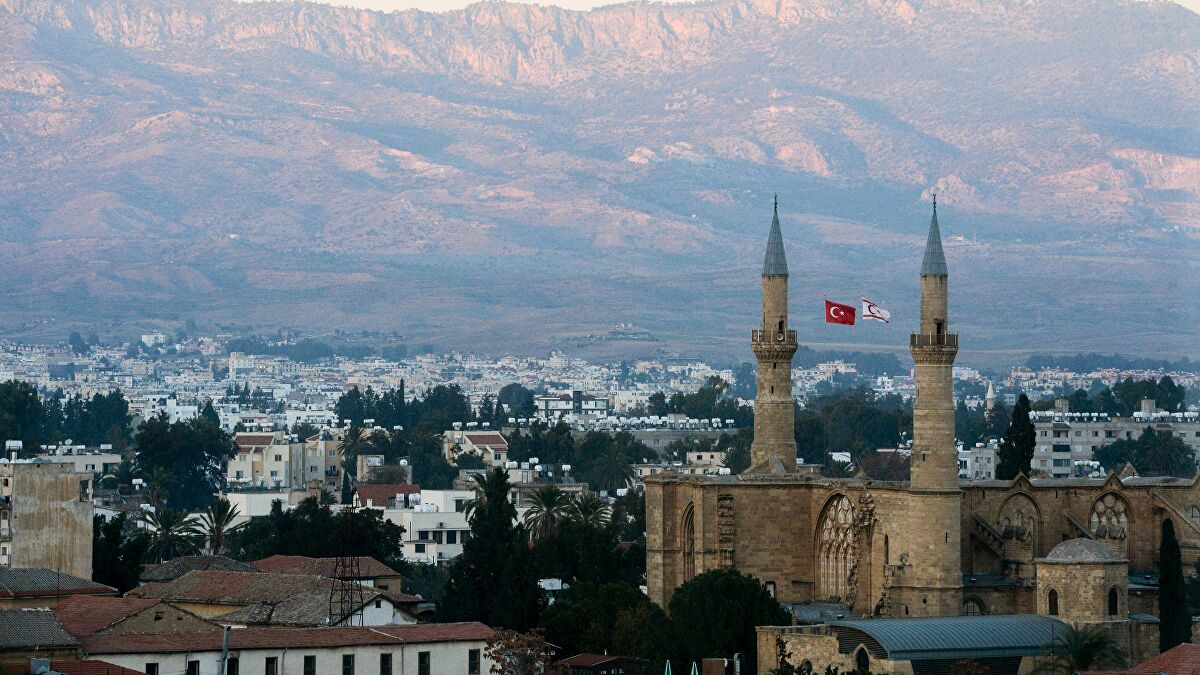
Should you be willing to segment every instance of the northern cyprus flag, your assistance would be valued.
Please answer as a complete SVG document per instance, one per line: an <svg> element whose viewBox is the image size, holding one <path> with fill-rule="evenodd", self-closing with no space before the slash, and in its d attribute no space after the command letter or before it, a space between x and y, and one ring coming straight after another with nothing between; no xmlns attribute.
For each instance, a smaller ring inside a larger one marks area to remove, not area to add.
<svg viewBox="0 0 1200 675"><path fill-rule="evenodd" d="M879 320L885 323L890 323L890 312L865 298L862 298L862 318Z"/></svg>

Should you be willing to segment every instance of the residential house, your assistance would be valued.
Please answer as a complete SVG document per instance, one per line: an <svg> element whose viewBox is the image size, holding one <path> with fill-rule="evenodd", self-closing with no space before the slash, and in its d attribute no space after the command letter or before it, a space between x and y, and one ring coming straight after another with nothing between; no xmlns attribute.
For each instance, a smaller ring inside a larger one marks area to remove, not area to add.
<svg viewBox="0 0 1200 675"><path fill-rule="evenodd" d="M100 633L166 633L200 631L209 631L220 628L219 624L207 620L165 601L156 598L79 596L66 597L53 607L53 613L67 630L75 636L85 636Z"/></svg>
<svg viewBox="0 0 1200 675"><path fill-rule="evenodd" d="M383 591L400 591L403 579L401 574L383 563L369 556L356 556L349 559L355 572L351 577L335 569L338 558L329 557L319 558L300 556L275 555L252 563L253 567L264 572L290 574L314 575L329 578L350 578L365 586Z"/></svg>
<svg viewBox="0 0 1200 675"><path fill-rule="evenodd" d="M480 675L491 672L492 663L486 654L486 643L494 631L483 623L459 623L364 627L277 628L246 628L231 630L228 637L228 654L224 669L225 675L377 675L384 672L399 675L432 675L436 673L460 673L464 675ZM154 675L216 675L221 669L224 636L220 630L202 632L163 634L96 634L84 638L82 650L87 657Z"/></svg>
<svg viewBox="0 0 1200 675"><path fill-rule="evenodd" d="M408 507L421 502L421 489L418 485L408 484L360 484L356 485L353 497L353 506L357 508L396 509Z"/></svg>
<svg viewBox="0 0 1200 675"><path fill-rule="evenodd" d="M506 439L499 431L480 430L462 430L456 429L444 432L443 437L443 448L447 461L455 463L459 455L470 454L478 456L483 462L485 466L504 466L508 460L508 445Z"/></svg>
<svg viewBox="0 0 1200 675"><path fill-rule="evenodd" d="M420 598L389 590L385 591L360 585L361 598L352 612L343 616L330 616L330 599L335 581L314 575L232 572L206 570L189 572L172 581L145 584L130 591L128 596L161 599L206 619L228 626L304 626L347 625L378 626L415 623L416 619L409 610L422 602Z"/></svg>

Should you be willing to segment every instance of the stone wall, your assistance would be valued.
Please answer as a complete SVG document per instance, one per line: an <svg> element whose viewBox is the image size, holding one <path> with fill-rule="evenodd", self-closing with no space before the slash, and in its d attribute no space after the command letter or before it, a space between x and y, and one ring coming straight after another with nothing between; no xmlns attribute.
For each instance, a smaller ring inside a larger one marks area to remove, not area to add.
<svg viewBox="0 0 1200 675"><path fill-rule="evenodd" d="M93 505L90 500L92 473L77 473L71 463L14 463L4 467L3 474L10 479L11 499L11 519L10 566L20 568L46 568L87 579L92 576L92 551Z"/></svg>

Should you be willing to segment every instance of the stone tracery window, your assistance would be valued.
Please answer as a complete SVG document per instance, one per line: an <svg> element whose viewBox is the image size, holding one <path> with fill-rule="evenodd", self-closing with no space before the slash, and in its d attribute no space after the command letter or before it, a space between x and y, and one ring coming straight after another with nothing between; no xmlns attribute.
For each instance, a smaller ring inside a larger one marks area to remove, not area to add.
<svg viewBox="0 0 1200 675"><path fill-rule="evenodd" d="M817 549L818 596L827 599L842 599L848 594L850 576L855 560L853 523L854 515L852 503L845 495L839 495L828 504L821 519Z"/></svg>
<svg viewBox="0 0 1200 675"><path fill-rule="evenodd" d="M1128 505L1123 498L1113 493L1109 493L1097 499L1093 506L1090 516L1089 525L1091 531L1096 538L1106 541L1118 553L1124 552L1124 540L1128 538L1129 514Z"/></svg>

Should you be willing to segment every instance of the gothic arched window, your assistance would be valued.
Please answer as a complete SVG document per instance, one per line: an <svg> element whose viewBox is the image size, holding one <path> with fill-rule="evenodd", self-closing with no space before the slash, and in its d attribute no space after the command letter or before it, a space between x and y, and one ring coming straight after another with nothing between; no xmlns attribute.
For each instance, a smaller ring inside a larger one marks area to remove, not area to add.
<svg viewBox="0 0 1200 675"><path fill-rule="evenodd" d="M1107 597L1107 614L1110 616L1117 616L1119 613L1119 595L1118 590L1115 586L1109 589Z"/></svg>
<svg viewBox="0 0 1200 675"><path fill-rule="evenodd" d="M1058 595L1055 589L1051 589L1048 594L1048 614L1052 616L1057 616L1059 612L1058 601Z"/></svg>
<svg viewBox="0 0 1200 675"><path fill-rule="evenodd" d="M964 615L969 616L977 616L986 614L986 610L984 604L978 598L969 598L964 602L963 611Z"/></svg>
<svg viewBox="0 0 1200 675"><path fill-rule="evenodd" d="M682 523L682 542L684 570L684 582L696 576L695 555L695 534L694 511L694 503L689 503L684 512Z"/></svg>
<svg viewBox="0 0 1200 675"><path fill-rule="evenodd" d="M829 502L821 518L818 533L817 553L818 591L819 597L829 599L840 599L846 597L849 590L849 581L850 573L855 561L853 533L853 509L850 499L843 495L838 495Z"/></svg>

